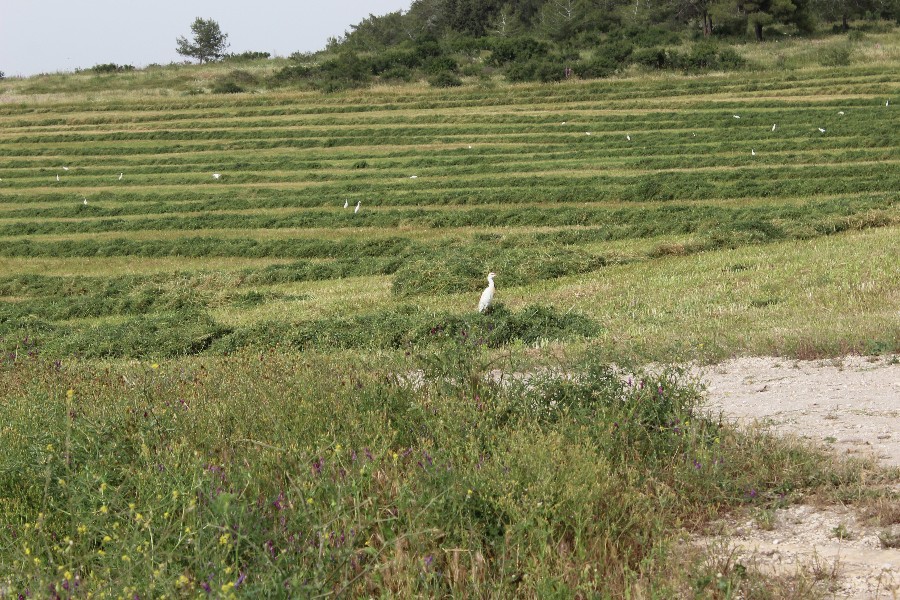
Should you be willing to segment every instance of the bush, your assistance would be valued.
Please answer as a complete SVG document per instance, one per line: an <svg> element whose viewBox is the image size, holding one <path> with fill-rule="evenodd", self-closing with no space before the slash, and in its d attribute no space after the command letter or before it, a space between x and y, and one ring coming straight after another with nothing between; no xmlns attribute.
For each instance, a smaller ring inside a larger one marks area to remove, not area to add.
<svg viewBox="0 0 900 600"><path fill-rule="evenodd" d="M448 56L439 56L428 59L424 65L424 71L429 75L436 75L444 72L457 73L459 68L457 62L452 58Z"/></svg>
<svg viewBox="0 0 900 600"><path fill-rule="evenodd" d="M240 53L232 53L225 56L224 59L231 61L244 61L268 59L271 56L269 52L251 51L247 51Z"/></svg>
<svg viewBox="0 0 900 600"><path fill-rule="evenodd" d="M826 47L819 52L819 63L823 66L833 67L840 66L845 66L849 65L851 60L852 48L849 43L841 43Z"/></svg>
<svg viewBox="0 0 900 600"><path fill-rule="evenodd" d="M212 93L223 94L242 93L246 91L243 87L234 82L229 80L227 81L218 82L212 87Z"/></svg>
<svg viewBox="0 0 900 600"><path fill-rule="evenodd" d="M536 57L545 56L550 50L550 46L545 42L537 40L533 38L525 37L521 38L513 38L509 39L503 38L495 40L490 49L492 53L487 60L488 64L495 66L500 66L512 62L521 62Z"/></svg>
<svg viewBox="0 0 900 600"><path fill-rule="evenodd" d="M669 68L671 63L668 55L665 49L653 47L651 48L639 48L634 51L631 57L633 62L645 67L657 69L662 69Z"/></svg>
<svg viewBox="0 0 900 600"><path fill-rule="evenodd" d="M428 78L428 81L431 86L444 88L461 86L463 82L457 75L449 71L442 71Z"/></svg>
<svg viewBox="0 0 900 600"><path fill-rule="evenodd" d="M108 63L104 64L99 64L90 68L93 72L102 74L133 71L136 68L132 65L118 65L114 63Z"/></svg>

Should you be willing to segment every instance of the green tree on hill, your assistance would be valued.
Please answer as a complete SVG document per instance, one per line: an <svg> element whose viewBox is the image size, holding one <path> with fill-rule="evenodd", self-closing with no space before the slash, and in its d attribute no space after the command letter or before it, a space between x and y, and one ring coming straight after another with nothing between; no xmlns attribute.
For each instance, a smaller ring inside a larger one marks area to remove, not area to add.
<svg viewBox="0 0 900 600"><path fill-rule="evenodd" d="M227 39L228 35L223 33L218 23L211 19L207 20L197 17L190 27L194 38L191 42L183 36L177 37L177 52L182 55L198 59L200 63L224 56L225 51L228 46Z"/></svg>

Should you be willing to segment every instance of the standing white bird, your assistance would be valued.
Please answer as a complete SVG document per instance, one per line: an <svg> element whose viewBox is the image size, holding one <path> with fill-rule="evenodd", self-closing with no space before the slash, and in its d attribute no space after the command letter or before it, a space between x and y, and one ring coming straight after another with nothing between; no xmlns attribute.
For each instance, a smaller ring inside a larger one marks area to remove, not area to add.
<svg viewBox="0 0 900 600"><path fill-rule="evenodd" d="M83 205L88 205L88 202L86 198L84 196L83 198Z"/></svg>
<svg viewBox="0 0 900 600"><path fill-rule="evenodd" d="M218 180L221 176L221 174L217 173L213 173L212 176L214 179Z"/></svg>
<svg viewBox="0 0 900 600"><path fill-rule="evenodd" d="M57 183L58 182L60 181L60 177L58 173L56 176Z"/></svg>
<svg viewBox="0 0 900 600"><path fill-rule="evenodd" d="M822 128L818 128L818 129L821 133L825 133L826 131L826 129Z"/></svg>
<svg viewBox="0 0 900 600"><path fill-rule="evenodd" d="M754 156L756 155L755 150L756 149L751 149L751 155Z"/></svg>
<svg viewBox="0 0 900 600"><path fill-rule="evenodd" d="M777 124L773 124L772 129L773 133L775 131Z"/></svg>
<svg viewBox="0 0 900 600"><path fill-rule="evenodd" d="M626 137L627 141L631 141L631 139L630 135L627 134Z"/></svg>
<svg viewBox="0 0 900 600"><path fill-rule="evenodd" d="M120 172L118 179L118 180L122 180L123 178L123 173Z"/></svg>
<svg viewBox="0 0 900 600"><path fill-rule="evenodd" d="M70 169L67 166L63 166L62 168L64 171L68 171Z"/></svg>
<svg viewBox="0 0 900 600"><path fill-rule="evenodd" d="M358 213L360 209L361 205L361 199L357 204L354 210L354 214Z"/></svg>
<svg viewBox="0 0 900 600"><path fill-rule="evenodd" d="M840 115L844 115L846 113L843 111L838 111L839 116Z"/></svg>
<svg viewBox="0 0 900 600"><path fill-rule="evenodd" d="M345 202L343 206L344 209L348 208L349 204L348 200L345 200Z"/></svg>
<svg viewBox="0 0 900 600"><path fill-rule="evenodd" d="M741 117L738 115L734 115L732 116L736 119L740 119Z"/></svg>
<svg viewBox="0 0 900 600"><path fill-rule="evenodd" d="M494 277L497 275L493 272L488 274L487 279L489 284L482 294L478 306L478 313L484 313L489 307L493 299L495 291Z"/></svg>

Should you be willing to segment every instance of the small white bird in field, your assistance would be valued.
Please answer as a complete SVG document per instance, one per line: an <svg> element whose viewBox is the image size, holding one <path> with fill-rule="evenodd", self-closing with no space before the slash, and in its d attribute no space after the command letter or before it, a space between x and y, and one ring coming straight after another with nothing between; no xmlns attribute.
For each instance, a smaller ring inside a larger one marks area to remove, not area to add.
<svg viewBox="0 0 900 600"><path fill-rule="evenodd" d="M408 178L413 179L417 179L418 176L416 175L412 175Z"/></svg>
<svg viewBox="0 0 900 600"><path fill-rule="evenodd" d="M585 132L586 133L584 134L589 136L592 134L590 133L592 132L589 131Z"/></svg>
<svg viewBox="0 0 900 600"><path fill-rule="evenodd" d="M120 172L119 177L118 175L118 180L122 180L123 178L123 173Z"/></svg>
<svg viewBox="0 0 900 600"><path fill-rule="evenodd" d="M83 197L83 205L87 206L88 205L88 201L87 201L86 197Z"/></svg>
<svg viewBox="0 0 900 600"><path fill-rule="evenodd" d="M213 172L212 177L217 180L220 179L221 175L222 174L216 173L214 173Z"/></svg>
<svg viewBox="0 0 900 600"><path fill-rule="evenodd" d="M472 145L468 145L468 149L472 149Z"/></svg>
<svg viewBox="0 0 900 600"><path fill-rule="evenodd" d="M820 128L817 129L822 133L825 133L826 131L826 129L820 127Z"/></svg>
<svg viewBox="0 0 900 600"><path fill-rule="evenodd" d="M563 125L566 125L567 123L568 122L564 121L559 124Z"/></svg>
<svg viewBox="0 0 900 600"><path fill-rule="evenodd" d="M772 129L773 133L775 131L777 124L773 124Z"/></svg>
<svg viewBox="0 0 900 600"><path fill-rule="evenodd" d="M631 139L630 135L626 135L626 137L627 141L631 141Z"/></svg>
<svg viewBox="0 0 900 600"><path fill-rule="evenodd" d="M732 116L736 119L740 119L741 117L738 115L734 115Z"/></svg>
<svg viewBox="0 0 900 600"><path fill-rule="evenodd" d="M494 277L497 275L493 272L488 274L487 279L489 284L482 294L478 306L478 313L484 313L489 307L493 299L495 291Z"/></svg>
<svg viewBox="0 0 900 600"><path fill-rule="evenodd" d="M62 168L64 171L68 171L70 169L67 166L63 166Z"/></svg>
<svg viewBox="0 0 900 600"><path fill-rule="evenodd" d="M346 199L345 202L343 206L344 209L348 208L349 204L349 203Z"/></svg>
<svg viewBox="0 0 900 600"><path fill-rule="evenodd" d="M56 176L57 183L58 182L60 181L60 177L58 173Z"/></svg>
<svg viewBox="0 0 900 600"><path fill-rule="evenodd" d="M756 149L751 149L751 155L754 156L756 155L755 150Z"/></svg>
<svg viewBox="0 0 900 600"><path fill-rule="evenodd" d="M846 113L843 111L838 111L839 116L840 115L844 115Z"/></svg>
<svg viewBox="0 0 900 600"><path fill-rule="evenodd" d="M358 213L360 209L361 205L361 199L357 204L354 210L354 214Z"/></svg>

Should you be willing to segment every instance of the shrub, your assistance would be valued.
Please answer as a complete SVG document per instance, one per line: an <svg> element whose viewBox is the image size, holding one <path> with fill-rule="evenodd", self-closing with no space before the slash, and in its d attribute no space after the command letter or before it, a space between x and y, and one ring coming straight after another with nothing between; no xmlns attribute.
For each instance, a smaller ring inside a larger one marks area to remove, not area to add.
<svg viewBox="0 0 900 600"><path fill-rule="evenodd" d="M224 57L225 60L234 61L244 61L268 59L271 56L269 52L253 51L247 51L240 53L230 53Z"/></svg>
<svg viewBox="0 0 900 600"><path fill-rule="evenodd" d="M461 86L463 82L457 75L449 71L442 71L428 78L429 84L434 87L440 87L444 88Z"/></svg>
<svg viewBox="0 0 900 600"><path fill-rule="evenodd" d="M213 85L212 91L213 93L222 94L241 93L246 91L245 89L233 81L228 80L219 82Z"/></svg>
<svg viewBox="0 0 900 600"><path fill-rule="evenodd" d="M92 67L90 69L96 73L112 73L133 71L136 68L132 65L118 65L114 63L107 63L105 64L99 64Z"/></svg>
<svg viewBox="0 0 900 600"><path fill-rule="evenodd" d="M457 73L459 68L457 62L452 58L448 56L438 56L428 59L424 65L424 71L429 75L436 75L444 72Z"/></svg>
<svg viewBox="0 0 900 600"><path fill-rule="evenodd" d="M833 67L840 66L845 66L849 65L851 60L852 48L849 43L841 43L828 46L821 50L819 54L819 63L823 66Z"/></svg>
<svg viewBox="0 0 900 600"><path fill-rule="evenodd" d="M500 66L514 61L518 62L530 59L534 57L544 56L550 51L550 46L545 42L528 37L523 37L519 38L502 38L495 40L490 49L492 53L487 60L488 64L495 66Z"/></svg>

